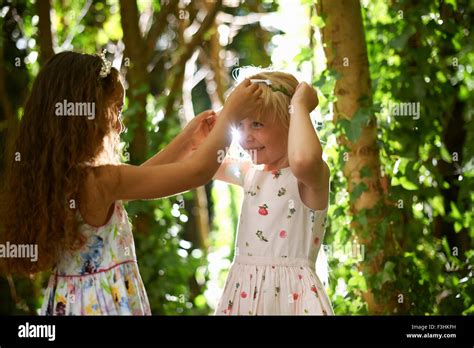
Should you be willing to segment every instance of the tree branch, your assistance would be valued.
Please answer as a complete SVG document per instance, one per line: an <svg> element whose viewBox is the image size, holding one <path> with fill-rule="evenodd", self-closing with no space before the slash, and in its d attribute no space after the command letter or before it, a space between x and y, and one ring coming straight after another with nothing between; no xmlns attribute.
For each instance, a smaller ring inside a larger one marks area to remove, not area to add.
<svg viewBox="0 0 474 348"><path fill-rule="evenodd" d="M125 46L126 55L130 57L134 62L134 65L147 63L142 53L145 52L144 41L141 35L139 27L139 14L136 0L131 1L129 0L120 0L120 10L123 33L123 39Z"/></svg>
<svg viewBox="0 0 474 348"><path fill-rule="evenodd" d="M186 45L186 49L181 55L175 65L176 69L183 69L186 62L191 56L194 51L195 47L202 41L205 34L213 24L217 14L220 9L222 5L222 0L217 0L213 7L211 7L207 15L198 30L193 36L190 42Z"/></svg>
<svg viewBox="0 0 474 348"><path fill-rule="evenodd" d="M151 58L156 42L161 35L164 31L167 25L167 16L174 11L177 7L179 0L171 0L163 5L159 13L154 16L154 21L152 25L145 38L145 43L147 51L146 55L148 59Z"/></svg>
<svg viewBox="0 0 474 348"><path fill-rule="evenodd" d="M200 43L202 41L205 34L213 24L217 14L222 5L222 0L217 0L210 9L198 30L193 36L190 42L186 44L184 52L179 57L177 61L174 65L174 70L171 75L173 78L172 84L165 108L165 118L170 113L173 108L177 95L179 89L182 84L185 64L192 55L196 48Z"/></svg>

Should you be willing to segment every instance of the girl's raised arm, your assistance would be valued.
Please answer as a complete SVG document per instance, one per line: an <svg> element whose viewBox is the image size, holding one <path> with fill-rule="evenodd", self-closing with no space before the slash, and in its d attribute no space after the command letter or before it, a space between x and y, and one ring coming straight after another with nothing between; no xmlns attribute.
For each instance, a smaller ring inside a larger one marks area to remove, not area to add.
<svg viewBox="0 0 474 348"><path fill-rule="evenodd" d="M315 90L305 82L299 84L291 101L291 112L288 147L288 156L291 169L294 175L306 186L312 189L313 191L324 192L328 191L329 175L329 169L322 157L322 148L319 139L310 119L310 113L318 104L318 98Z"/></svg>
<svg viewBox="0 0 474 348"><path fill-rule="evenodd" d="M194 133L199 131L204 133L205 128L202 124L214 123L215 117L214 111L210 110L206 110L193 118L186 126L165 148L142 164L140 166L145 166L158 165L176 162L182 160L190 154L194 149L195 145L193 142ZM203 137L207 136L206 133Z"/></svg>

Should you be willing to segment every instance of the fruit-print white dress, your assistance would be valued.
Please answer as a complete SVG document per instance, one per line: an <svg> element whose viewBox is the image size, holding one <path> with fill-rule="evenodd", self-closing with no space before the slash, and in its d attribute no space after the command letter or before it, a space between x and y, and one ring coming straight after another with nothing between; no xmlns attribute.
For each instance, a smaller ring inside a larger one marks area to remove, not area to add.
<svg viewBox="0 0 474 348"><path fill-rule="evenodd" d="M223 293L216 310L217 315L334 315L332 307L323 285L315 272L315 262L324 237L327 208L323 210L310 209L300 199L297 180L289 167L272 172L264 171L253 165L246 174L243 185L244 191L244 198L239 222L234 261L230 269Z"/></svg>
<svg viewBox="0 0 474 348"><path fill-rule="evenodd" d="M148 299L138 268L133 237L131 227L127 213L120 201L115 201L113 214L107 223L100 227L91 226L84 222L81 216L77 214L79 222L79 231L86 239L85 245L78 251L65 253L57 265L50 278L41 312L42 315L151 315Z"/></svg>

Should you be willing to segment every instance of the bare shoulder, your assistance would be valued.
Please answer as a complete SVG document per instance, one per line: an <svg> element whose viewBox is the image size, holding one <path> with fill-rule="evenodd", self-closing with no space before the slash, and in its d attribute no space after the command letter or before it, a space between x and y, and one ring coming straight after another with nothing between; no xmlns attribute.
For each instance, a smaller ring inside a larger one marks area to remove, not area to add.
<svg viewBox="0 0 474 348"><path fill-rule="evenodd" d="M87 223L93 226L99 226L108 220L111 206L114 202L111 193L113 189L116 172L111 166L101 166L99 167L92 167L87 170L84 184L79 193L79 210L86 223Z"/></svg>
<svg viewBox="0 0 474 348"><path fill-rule="evenodd" d="M299 180L298 181L298 186L300 197L303 203L310 208L317 210L323 210L327 207L328 203L329 195L329 184L330 172L329 167L325 161L323 165L324 175L324 180L326 184L323 187L316 189L308 186Z"/></svg>
<svg viewBox="0 0 474 348"><path fill-rule="evenodd" d="M92 168L86 180L89 185L89 188L95 191L99 195L101 196L103 201L112 201L113 194L112 194L119 184L120 180L120 173L119 169L120 165L105 165Z"/></svg>

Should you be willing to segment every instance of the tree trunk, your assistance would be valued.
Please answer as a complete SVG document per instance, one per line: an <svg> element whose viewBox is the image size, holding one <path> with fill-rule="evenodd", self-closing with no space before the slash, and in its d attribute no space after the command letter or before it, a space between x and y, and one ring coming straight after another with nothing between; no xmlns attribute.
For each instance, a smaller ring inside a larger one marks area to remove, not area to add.
<svg viewBox="0 0 474 348"><path fill-rule="evenodd" d="M144 162L147 157L148 147L146 127L146 106L147 86L148 82L147 77L147 64L145 52L147 51L145 42L141 34L138 22L139 18L138 6L135 0L120 1L120 8L121 20L123 31L123 40L125 45L124 64L128 67L127 80L129 83L128 95L129 103L129 110L133 109L133 114L129 111L128 115L133 121L133 135L129 149L131 163L138 165ZM134 221L137 233L146 234L150 229L152 222L152 215L143 212L138 214Z"/></svg>
<svg viewBox="0 0 474 348"><path fill-rule="evenodd" d="M133 131L134 136L130 146L130 157L133 164L141 164L146 160L147 152L146 113L145 107L146 105L146 89L142 87L147 85L147 62L145 59L146 46L141 34L138 23L139 17L138 9L136 1L120 1L120 7L121 19L123 30L123 38L125 45L125 65L128 65L127 80L129 83L129 90L128 97L130 101L129 109L134 111L133 117L136 125Z"/></svg>
<svg viewBox="0 0 474 348"><path fill-rule="evenodd" d="M42 66L50 57L54 55L53 43L53 39L51 25L51 16L50 18L51 5L50 0L44 0L42 1L36 1L36 10L39 17L38 28L39 26L39 32L38 36L40 52L39 56L39 60Z"/></svg>
<svg viewBox="0 0 474 348"><path fill-rule="evenodd" d="M358 0L319 0L316 5L319 16L324 16L326 24L322 30L322 35L328 68L337 71L341 76L336 83L334 92L337 97L334 107L334 122L338 122L344 118L351 120L360 107L369 107L371 103L371 87L368 60L360 5ZM366 126L362 126L361 136L354 143L342 136L338 140L339 144L348 148L345 158L343 172L348 184L348 192L352 193L357 185L364 183L368 188L356 199L349 202L352 216L372 210L367 225L362 225L354 221L351 226L359 243L365 246L365 250L374 250L372 244L378 231L378 223L384 219L383 209L384 203L380 165L379 150L376 143L377 139L376 124L371 114L371 122ZM365 275L375 275L383 269L383 251L375 257L364 260L361 264L361 269ZM371 314L380 314L387 311L392 312L391 308L394 304L383 304L378 302L369 288L363 295ZM365 168L370 169L371 176L361 177L361 171Z"/></svg>
<svg viewBox="0 0 474 348"><path fill-rule="evenodd" d="M9 159L12 157L8 157L13 153L12 149L14 140L16 135L18 120L15 114L8 95L6 85L7 87L7 72L4 57L4 49L5 43L3 38L0 38L0 141L4 147L4 151L1 155L4 161L4 165L0 169L0 174L4 172L8 167Z"/></svg>

